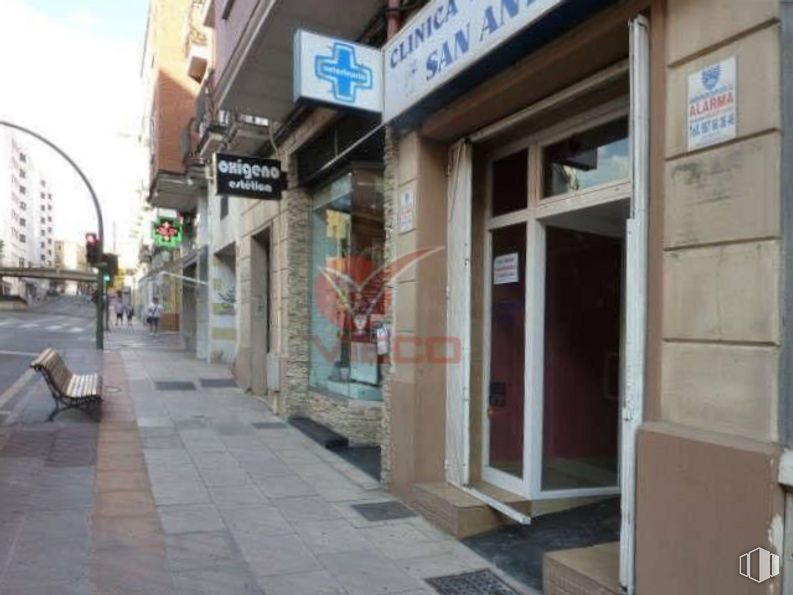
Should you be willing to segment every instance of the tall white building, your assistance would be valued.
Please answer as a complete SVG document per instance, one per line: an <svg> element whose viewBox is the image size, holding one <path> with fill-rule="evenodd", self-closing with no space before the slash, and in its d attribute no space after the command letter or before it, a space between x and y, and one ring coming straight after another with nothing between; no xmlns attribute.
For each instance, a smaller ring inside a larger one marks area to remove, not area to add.
<svg viewBox="0 0 793 595"><path fill-rule="evenodd" d="M27 144L18 135L0 130L0 239L3 243L2 262L3 266L24 267L54 267L53 191L45 173L37 168ZM39 295L50 285L46 281L27 279L3 278L3 293L26 296Z"/></svg>

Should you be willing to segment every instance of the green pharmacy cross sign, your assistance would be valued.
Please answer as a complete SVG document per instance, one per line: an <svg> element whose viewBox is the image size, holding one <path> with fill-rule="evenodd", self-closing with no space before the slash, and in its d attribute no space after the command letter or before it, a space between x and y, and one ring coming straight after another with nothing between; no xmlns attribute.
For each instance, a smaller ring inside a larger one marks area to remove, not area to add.
<svg viewBox="0 0 793 595"><path fill-rule="evenodd" d="M174 248L180 246L182 242L183 236L182 224L178 221L174 219L161 217L152 222L152 236L157 247Z"/></svg>

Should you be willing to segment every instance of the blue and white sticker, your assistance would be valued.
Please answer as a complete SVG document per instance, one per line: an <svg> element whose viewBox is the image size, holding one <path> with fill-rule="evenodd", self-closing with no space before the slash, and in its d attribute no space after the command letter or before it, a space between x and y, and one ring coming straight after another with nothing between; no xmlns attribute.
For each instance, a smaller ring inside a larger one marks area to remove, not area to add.
<svg viewBox="0 0 793 595"><path fill-rule="evenodd" d="M719 63L711 65L690 75L688 79L688 150L690 151L732 140L737 136L737 91L736 58L732 57Z"/></svg>

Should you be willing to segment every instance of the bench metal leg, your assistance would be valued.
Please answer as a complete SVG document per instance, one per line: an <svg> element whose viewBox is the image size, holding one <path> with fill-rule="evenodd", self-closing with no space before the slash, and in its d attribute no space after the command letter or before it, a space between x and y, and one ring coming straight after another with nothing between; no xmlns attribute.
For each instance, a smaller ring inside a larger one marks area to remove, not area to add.
<svg viewBox="0 0 793 595"><path fill-rule="evenodd" d="M101 401L97 400L82 404L80 403L73 404L65 403L59 399L55 399L56 403L55 407L46 420L49 422L53 422L55 417L62 412L71 409L76 409L81 411L91 418L93 421L97 422L101 421L101 410L100 412Z"/></svg>
<svg viewBox="0 0 793 595"><path fill-rule="evenodd" d="M53 422L56 415L62 411L63 410L60 406L60 402L56 398L55 400L55 407L49 415L47 419L48 422Z"/></svg>

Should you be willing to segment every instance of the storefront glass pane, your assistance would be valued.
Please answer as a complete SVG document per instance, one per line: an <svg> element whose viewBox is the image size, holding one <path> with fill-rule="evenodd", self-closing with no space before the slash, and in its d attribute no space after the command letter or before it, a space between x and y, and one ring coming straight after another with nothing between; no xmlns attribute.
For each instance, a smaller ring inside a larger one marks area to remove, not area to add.
<svg viewBox="0 0 793 595"><path fill-rule="evenodd" d="M527 190L528 186L527 174L528 168L528 150L524 149L494 162L492 166L492 217L502 215L527 208L528 194Z"/></svg>
<svg viewBox="0 0 793 595"><path fill-rule="evenodd" d="M558 228L548 226L546 230L546 271L543 433L542 490L554 490L616 486L617 480L620 356L622 264L622 239Z"/></svg>
<svg viewBox="0 0 793 595"><path fill-rule="evenodd" d="M544 176L544 198L582 190L602 184L627 178L629 174L628 141L628 119L621 119L574 135L544 148L543 152Z"/></svg>
<svg viewBox="0 0 793 595"><path fill-rule="evenodd" d="M379 171L360 169L338 179L315 192L312 216L312 291L309 383L312 389L326 394L359 400L382 400L380 367L384 358L377 355L375 333L384 318L387 296L379 284L379 277L372 274L384 265L384 231L382 177Z"/></svg>
<svg viewBox="0 0 793 595"><path fill-rule="evenodd" d="M488 402L489 438L489 466L518 477L523 475L524 412L525 332L525 302L526 228L525 223L494 230L492 234L492 256L490 331L490 373Z"/></svg>

